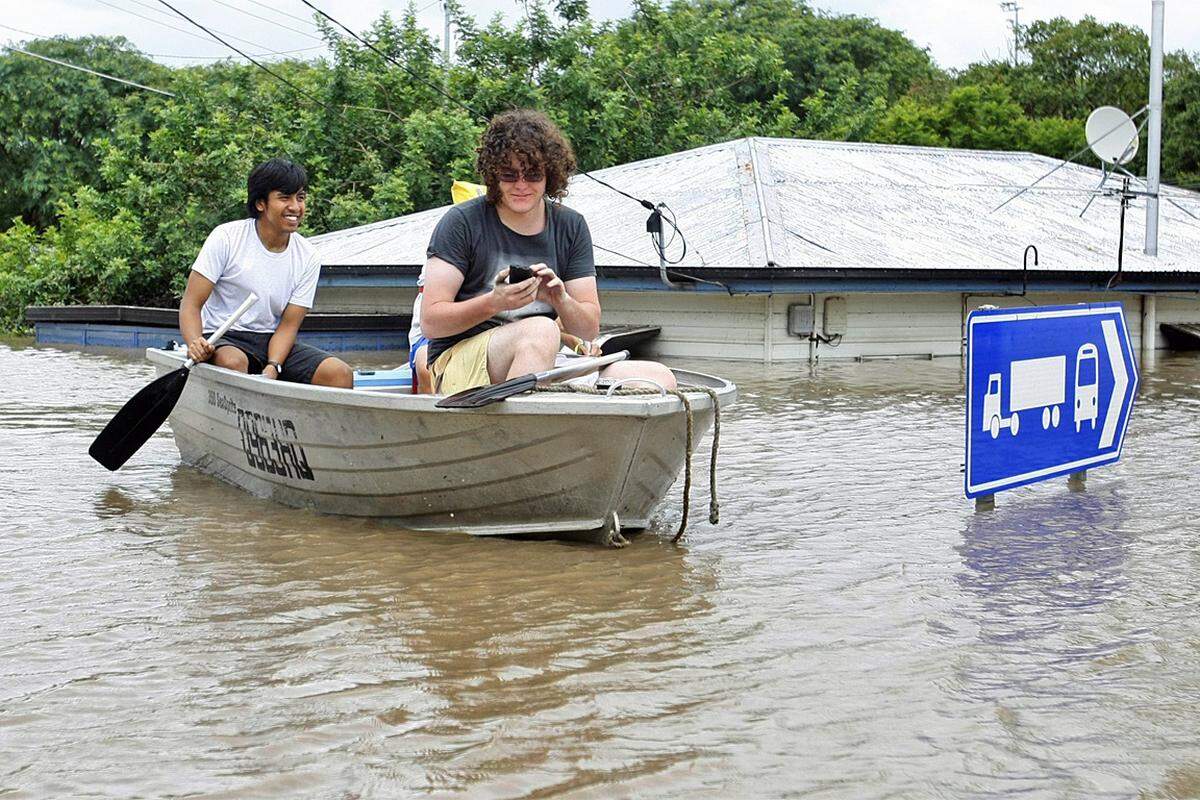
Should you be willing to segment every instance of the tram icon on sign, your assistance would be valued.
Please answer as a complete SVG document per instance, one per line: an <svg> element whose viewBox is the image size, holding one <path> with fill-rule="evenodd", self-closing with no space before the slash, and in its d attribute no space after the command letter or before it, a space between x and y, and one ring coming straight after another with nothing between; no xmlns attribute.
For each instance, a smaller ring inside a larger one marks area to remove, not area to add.
<svg viewBox="0 0 1200 800"><path fill-rule="evenodd" d="M1075 370L1074 419L1076 433L1080 432L1084 420L1090 421L1091 430L1095 431L1098 415L1098 350L1095 344L1087 343L1080 347L1076 355Z"/></svg>
<svg viewBox="0 0 1200 800"><path fill-rule="evenodd" d="M1039 411L1042 430L1056 428L1060 425L1067 384L1067 355L1011 361L1009 371L1009 417L1002 414L1003 374L998 372L989 374L987 390L983 399L982 429L996 439L1003 428L1015 437L1021 428L1021 412ZM1080 347L1076 355L1074 375L1074 421L1077 434L1082 428L1082 422L1089 421L1094 431L1098 414L1098 349L1094 344L1088 343Z"/></svg>

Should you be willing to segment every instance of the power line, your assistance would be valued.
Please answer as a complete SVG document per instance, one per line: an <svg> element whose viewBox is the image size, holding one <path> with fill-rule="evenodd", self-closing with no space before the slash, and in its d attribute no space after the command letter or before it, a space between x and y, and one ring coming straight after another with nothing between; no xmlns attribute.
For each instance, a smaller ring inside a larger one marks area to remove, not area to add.
<svg viewBox="0 0 1200 800"><path fill-rule="evenodd" d="M234 5L223 0L212 0L210 1L256 19L261 20L317 41L324 41L323 39L308 32L291 27L272 19L251 12Z"/></svg>
<svg viewBox="0 0 1200 800"><path fill-rule="evenodd" d="M138 13L132 10L116 5L108 0L96 0L102 4L119 11L136 16L144 20L181 32L204 41L204 37L186 30ZM247 44L273 55L283 55L266 46L224 31L217 32L227 37ZM131 2L160 14L166 13L140 0L127 0Z"/></svg>
<svg viewBox="0 0 1200 800"><path fill-rule="evenodd" d="M139 18L152 23L184 34L205 42L205 37L177 26L166 23L125 8L116 5L105 0L97 0L95 1L119 11Z"/></svg>
<svg viewBox="0 0 1200 800"><path fill-rule="evenodd" d="M352 37L386 60L404 71L414 79L437 92L448 100L481 120L486 121L486 117L461 100L416 73L407 66L382 51L339 21L307 0L300 0L315 12L347 32ZM648 210L655 211L655 205L649 201L634 196L613 186L581 169L579 173L623 196L638 203ZM682 234L672 221L672 226L681 236Z"/></svg>
<svg viewBox="0 0 1200 800"><path fill-rule="evenodd" d="M232 58L232 56L210 56L171 54L149 53L142 51L137 51L143 55L152 58L168 58L179 59L210 60L217 61ZM317 45L309 47L292 50L278 51L273 51L266 53L262 53L252 54L256 57L263 57L271 55L288 55L326 49L324 45Z"/></svg>
<svg viewBox="0 0 1200 800"><path fill-rule="evenodd" d="M452 95L439 86L427 80L406 65L384 52L339 21L317 7L307 0L300 0L315 12L343 30L356 40L388 62L399 68L415 80L436 92L448 100L466 111L478 119L487 120L484 116L461 100Z"/></svg>
<svg viewBox="0 0 1200 800"><path fill-rule="evenodd" d="M175 97L176 95L168 91L158 89L96 71L87 68L11 46L4 46L4 49L55 64L90 74L99 77L170 97Z"/></svg>
<svg viewBox="0 0 1200 800"><path fill-rule="evenodd" d="M248 60L255 66L266 72L277 80L287 85L303 97L333 113L344 113L344 108L340 110L285 78L224 40L210 29L190 17L165 0L158 0L158 2L172 11L219 42ZM359 134L371 139L388 148L403 158L404 154L389 142L376 136L371 136L356 125L352 125ZM357 106L345 106L352 107L397 116L394 112L369 107Z"/></svg>
<svg viewBox="0 0 1200 800"><path fill-rule="evenodd" d="M151 53L136 48L129 51L122 50L118 52L129 52L149 58L167 58L197 60L222 60L231 56L224 56ZM65 34L42 34L6 25L0 23L0 28L17 32L42 40L62 39L67 41ZM325 44L298 49L255 54L256 58L268 55L287 55L321 49L325 49ZM191 32L181 28L172 28L190 36L197 36Z"/></svg>
<svg viewBox="0 0 1200 800"><path fill-rule="evenodd" d="M323 101L272 70L223 39L215 32L196 21L164 0L157 1L196 27L201 29L211 37L248 60L254 65L266 72L277 80L287 85L300 94L327 108L329 107Z"/></svg>
<svg viewBox="0 0 1200 800"><path fill-rule="evenodd" d="M35 37L36 38L49 38L29 31L14 27L6 25L0 24L0 28L2 28Z"/></svg>
<svg viewBox="0 0 1200 800"><path fill-rule="evenodd" d="M318 26L314 24L311 18L306 18L298 16L274 7L258 0L243 0L243 2L248 2L263 9L271 11L275 13L306 24L312 26L314 29L318 29Z"/></svg>

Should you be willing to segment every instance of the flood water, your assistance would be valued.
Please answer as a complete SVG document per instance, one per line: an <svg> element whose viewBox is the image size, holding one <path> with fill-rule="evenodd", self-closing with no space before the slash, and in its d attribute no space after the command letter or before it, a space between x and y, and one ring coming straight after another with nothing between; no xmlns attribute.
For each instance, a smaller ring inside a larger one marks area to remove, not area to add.
<svg viewBox="0 0 1200 800"><path fill-rule="evenodd" d="M1071 491L1063 478L1001 495L992 512L978 513L963 496L961 370L957 360L778 367L691 363L737 380L741 397L724 419L720 470L722 523L707 524L707 457L698 457L692 524L680 546L669 544L682 507L677 485L655 526L624 548L409 532L382 522L324 516L259 500L182 465L165 427L123 470L110 474L89 459L85 449L104 422L154 374L138 354L35 346L9 339L0 345L0 797L676 797L963 798L978 797L1179 798L1200 796L1200 358L1164 355L1145 373L1121 463L1090 472L1085 491Z"/></svg>

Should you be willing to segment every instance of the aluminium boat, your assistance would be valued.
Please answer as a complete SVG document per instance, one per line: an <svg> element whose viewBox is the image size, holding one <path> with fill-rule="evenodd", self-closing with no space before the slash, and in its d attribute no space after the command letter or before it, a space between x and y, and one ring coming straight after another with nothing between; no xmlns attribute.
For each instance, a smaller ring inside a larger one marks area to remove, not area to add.
<svg viewBox="0 0 1200 800"><path fill-rule="evenodd" d="M202 364L195 367L169 420L183 462L256 495L288 505L332 514L386 518L412 530L452 530L484 535L594 533L604 543L620 543L622 530L643 528L684 467L688 414L681 399L671 394L599 394L568 392L533 392L477 409L436 409L437 396L411 394L406 386L341 389L275 381ZM675 369L677 380L689 399L695 443L712 427L715 402L722 407L736 400L736 387L726 379ZM183 365L186 352L149 349L146 356L162 375Z"/></svg>

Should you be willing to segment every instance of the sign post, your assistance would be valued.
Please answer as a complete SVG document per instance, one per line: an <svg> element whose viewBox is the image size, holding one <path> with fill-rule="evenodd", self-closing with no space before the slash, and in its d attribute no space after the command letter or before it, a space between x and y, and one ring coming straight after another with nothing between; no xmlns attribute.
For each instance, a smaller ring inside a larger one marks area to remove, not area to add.
<svg viewBox="0 0 1200 800"><path fill-rule="evenodd" d="M966 462L965 491L967 498L987 498L997 492L1064 475L1082 476L1089 469L1118 462L1138 383L1137 367L1120 303L977 310L967 320Z"/></svg>

